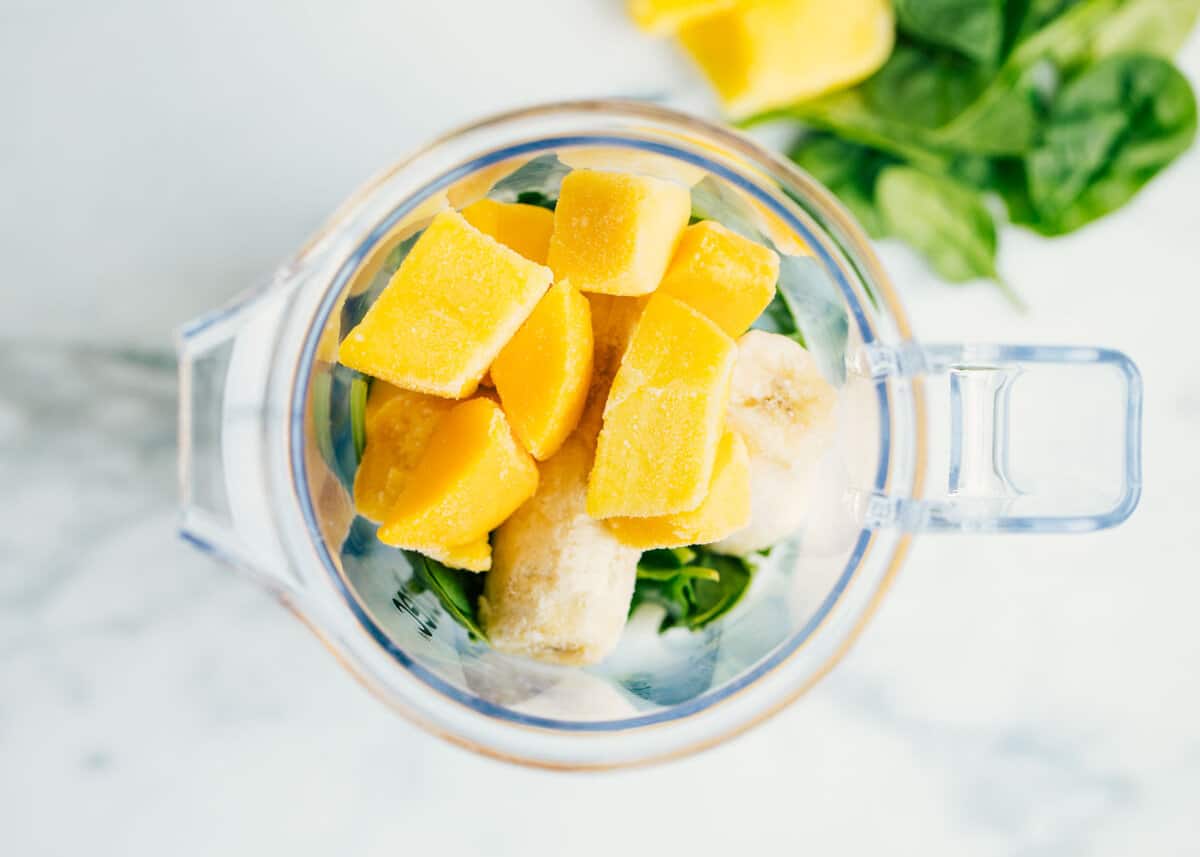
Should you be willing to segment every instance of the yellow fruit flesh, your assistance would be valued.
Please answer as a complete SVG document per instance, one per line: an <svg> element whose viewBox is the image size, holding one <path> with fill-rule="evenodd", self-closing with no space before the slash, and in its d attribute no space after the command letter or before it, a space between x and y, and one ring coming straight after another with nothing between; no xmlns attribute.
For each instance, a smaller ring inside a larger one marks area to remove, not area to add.
<svg viewBox="0 0 1200 857"><path fill-rule="evenodd" d="M383 381L376 379L371 381L365 412L364 422L368 433L369 442L371 426L385 406L396 397L406 394L411 394L413 391L407 391ZM442 400L447 402L447 407L453 403L446 400ZM422 396L425 394L412 394L418 396Z"/></svg>
<svg viewBox="0 0 1200 857"><path fill-rule="evenodd" d="M339 348L339 360L345 365L404 388L452 398L463 398L471 394L497 354L529 315L551 282L551 270L528 260L476 229L455 212L444 212L436 216L361 322L349 333Z"/></svg>
<svg viewBox="0 0 1200 857"><path fill-rule="evenodd" d="M462 210L462 217L481 231L530 260L539 264L545 264L554 220L553 212L539 206L514 203L504 203L482 198Z"/></svg>
<svg viewBox="0 0 1200 857"><path fill-rule="evenodd" d="M487 571L491 569L492 550L489 542L486 537L468 544L443 549L427 546L422 552L427 556L449 567L479 572Z"/></svg>
<svg viewBox="0 0 1200 857"><path fill-rule="evenodd" d="M792 103L862 80L880 67L890 54L894 38L891 5L887 0L756 0L701 20L681 30L680 40L714 85L731 114L742 116Z"/></svg>
<svg viewBox="0 0 1200 857"><path fill-rule="evenodd" d="M651 177L577 169L564 177L554 217L554 232L551 238L548 261L557 281L566 280L581 291L620 295L639 295L651 293L657 287L691 214L690 192L679 184Z"/></svg>
<svg viewBox="0 0 1200 857"><path fill-rule="evenodd" d="M773 298L779 269L779 258L773 250L736 234L714 221L703 221L686 228L675 255L659 288L659 292L673 295L714 321L729 335L736 338L746 331Z"/></svg>
<svg viewBox="0 0 1200 857"><path fill-rule="evenodd" d="M587 298L591 311L593 339L593 370L584 408L578 427L579 434L590 444L594 445L602 424L603 412L612 383L639 319L648 301L648 297L629 297L595 294L588 294Z"/></svg>
<svg viewBox="0 0 1200 857"><path fill-rule="evenodd" d="M659 34L669 34L675 32L685 25L733 7L737 0L629 0L629 12L638 27L648 32Z"/></svg>
<svg viewBox="0 0 1200 857"><path fill-rule="evenodd" d="M390 255L401 243L409 238L438 213L448 208L449 204L446 193L442 192L424 200L392 226L388 230L370 249L359 265L353 276L348 292L351 295L361 294L369 289L385 266Z"/></svg>
<svg viewBox="0 0 1200 857"><path fill-rule="evenodd" d="M609 391L588 490L588 513L597 518L662 516L692 510L699 506L707 492L724 419L736 349L734 341L713 322L670 295L655 294L647 303Z"/></svg>
<svg viewBox="0 0 1200 857"><path fill-rule="evenodd" d="M386 544L431 554L442 554L483 539L535 491L538 479L537 465L517 442L500 407L485 397L457 404L440 420L431 440L377 535Z"/></svg>
<svg viewBox="0 0 1200 857"><path fill-rule="evenodd" d="M517 436L528 451L538 460L545 460L555 453L579 422L591 379L593 356L592 328L588 301L567 282L558 282L548 291L525 323L492 364L491 375L505 412Z"/></svg>
<svg viewBox="0 0 1200 857"><path fill-rule="evenodd" d="M644 550L710 543L722 539L745 526L749 521L751 511L749 457L745 444L735 432L726 431L718 447L708 492L701 504L693 511L659 517L611 519L605 522L619 541L628 546Z"/></svg>
<svg viewBox="0 0 1200 857"><path fill-rule="evenodd" d="M377 522L386 519L400 493L405 489L433 434L438 420L455 405L452 401L401 389L375 381L368 401L365 421L367 443L355 477L353 489L356 509L364 517Z"/></svg>

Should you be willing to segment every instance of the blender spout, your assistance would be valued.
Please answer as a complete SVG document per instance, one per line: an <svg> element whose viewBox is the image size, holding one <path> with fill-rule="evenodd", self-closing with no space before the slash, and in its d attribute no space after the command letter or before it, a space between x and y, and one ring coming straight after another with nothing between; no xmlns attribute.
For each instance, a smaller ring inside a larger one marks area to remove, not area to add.
<svg viewBox="0 0 1200 857"><path fill-rule="evenodd" d="M272 350L287 296L282 289L267 289L185 325L177 335L179 363L179 480L182 510L179 533L185 540L241 570L279 595L295 589L298 581L278 543L271 507L268 449L273 424L268 401Z"/></svg>

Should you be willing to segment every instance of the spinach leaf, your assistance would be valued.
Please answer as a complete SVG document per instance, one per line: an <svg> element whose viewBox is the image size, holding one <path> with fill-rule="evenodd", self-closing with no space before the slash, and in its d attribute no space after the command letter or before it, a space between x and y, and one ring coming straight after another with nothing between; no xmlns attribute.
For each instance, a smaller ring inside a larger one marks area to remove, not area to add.
<svg viewBox="0 0 1200 857"><path fill-rule="evenodd" d="M496 183L487 194L489 198L504 202L518 202L523 194L527 199L538 199L546 202L558 199L562 180L571 169L553 154L545 154L532 159ZM537 197L529 196L536 193Z"/></svg>
<svg viewBox="0 0 1200 857"><path fill-rule="evenodd" d="M1134 51L1148 53L1169 58L1180 48L1200 15L1200 0L1129 0L1114 10L1092 40L1091 57L1096 59L1123 52Z"/></svg>
<svg viewBox="0 0 1200 857"><path fill-rule="evenodd" d="M366 439L365 416L368 393L368 379L362 375L351 380L349 396L350 428L356 457L360 462L366 445Z"/></svg>
<svg viewBox="0 0 1200 857"><path fill-rule="evenodd" d="M404 551L414 570L414 579L422 586L432 592L448 615L467 630L472 637L486 639L478 618L477 610L478 598L482 591L484 576L473 572L449 568L441 563L414 551Z"/></svg>
<svg viewBox="0 0 1200 857"><path fill-rule="evenodd" d="M871 237L880 238L884 233L884 227L875 203L875 181L884 167L899 162L896 158L876 149L846 141L827 133L814 133L804 136L789 152L789 157L798 165L836 195Z"/></svg>
<svg viewBox="0 0 1200 857"><path fill-rule="evenodd" d="M887 62L861 86L866 106L876 115L919 129L936 129L946 124L973 102L989 81L990 75L985 68L952 52L902 41L895 46Z"/></svg>
<svg viewBox="0 0 1200 857"><path fill-rule="evenodd" d="M957 283L978 279L998 279L995 263L997 241L995 224L981 197L971 189L946 177L932 175L910 167L896 166L884 170L878 181L878 203L889 233L902 239L923 255L934 270L948 281Z"/></svg>
<svg viewBox="0 0 1200 857"><path fill-rule="evenodd" d="M518 193L515 200L517 203L542 207L554 211L557 204L557 200L540 191L523 191Z"/></svg>
<svg viewBox="0 0 1200 857"><path fill-rule="evenodd" d="M689 549L694 555L693 559L682 568L669 574L662 572L644 573L640 566L631 606L631 613L644 603L659 604L667 613L660 625L660 632L675 627L684 627L694 630L702 629L732 609L744 595L753 574L751 566L741 558L717 554L700 545Z"/></svg>
<svg viewBox="0 0 1200 857"><path fill-rule="evenodd" d="M1040 142L1025 160L1032 216L1015 218L1046 235L1064 234L1080 227L1122 206L1162 169L1190 146L1196 134L1197 115L1195 98L1187 81L1170 63L1153 55L1115 55L1084 70L1065 86L1055 101Z"/></svg>
<svg viewBox="0 0 1200 857"><path fill-rule="evenodd" d="M1003 46L1007 24L1005 0L893 0L899 31L916 39L955 50L964 56L986 65L995 63Z"/></svg>
<svg viewBox="0 0 1200 857"><path fill-rule="evenodd" d="M687 627L693 630L704 628L730 611L744 596L752 577L752 571L748 563L741 558L705 551L696 561L703 566L716 570L719 576L717 581L706 579L696 579L692 586L692 596L693 610L687 620Z"/></svg>
<svg viewBox="0 0 1200 857"><path fill-rule="evenodd" d="M677 570L661 569L652 569L639 566L637 572L637 580L668 581L677 577L715 581L719 580L719 573L715 570L701 565L687 565Z"/></svg>
<svg viewBox="0 0 1200 857"><path fill-rule="evenodd" d="M654 549L644 552L640 558L638 564L639 574L645 572L649 575L664 571L674 573L682 569L695 560L696 552L690 548L683 547L671 549Z"/></svg>

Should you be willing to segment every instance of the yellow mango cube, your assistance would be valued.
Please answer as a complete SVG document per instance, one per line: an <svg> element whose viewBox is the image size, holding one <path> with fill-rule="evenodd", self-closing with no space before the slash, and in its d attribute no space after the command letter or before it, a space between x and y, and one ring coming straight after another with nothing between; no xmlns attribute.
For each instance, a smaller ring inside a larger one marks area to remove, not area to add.
<svg viewBox="0 0 1200 857"><path fill-rule="evenodd" d="M367 404L365 420L367 442L354 481L353 491L356 509L364 517L377 522L383 521L408 483L430 440L441 417L455 405L453 401L401 389L376 381L372 385Z"/></svg>
<svg viewBox="0 0 1200 857"><path fill-rule="evenodd" d="M480 572L491 570L492 550L488 539L484 537L468 544L447 548L428 547L422 552L427 556L449 567Z"/></svg>
<svg viewBox="0 0 1200 857"><path fill-rule="evenodd" d="M740 236L715 221L705 220L690 226L685 230L675 255L659 288L659 292L673 295L716 322L726 333L735 338L745 332L766 307L774 296L779 269L779 256L768 247Z"/></svg>
<svg viewBox="0 0 1200 857"><path fill-rule="evenodd" d="M377 534L380 541L393 546L443 556L483 539L537 490L538 466L517 441L499 405L482 397L455 404L439 421L427 447Z"/></svg>
<svg viewBox="0 0 1200 857"><path fill-rule="evenodd" d="M685 25L733 7L737 0L629 0L628 6L630 14L639 28L650 33L661 34L672 34Z"/></svg>
<svg viewBox="0 0 1200 857"><path fill-rule="evenodd" d="M564 178L554 216L554 230L550 243L548 261L556 280L566 280L582 291L618 295L643 295L656 290L690 216L691 206L689 189L669 181L650 177L591 170L574 170Z"/></svg>
<svg viewBox="0 0 1200 857"><path fill-rule="evenodd" d="M731 113L738 117L779 107L858 82L877 70L889 56L894 41L893 19L890 0L755 0L694 22L679 32L682 44L704 71Z"/></svg>
<svg viewBox="0 0 1200 857"><path fill-rule="evenodd" d="M589 304L582 294L565 281L552 286L520 329L499 354L490 371L504 410L517 436L528 451L538 460L545 460L554 454L578 424L588 392L593 362L593 338Z"/></svg>
<svg viewBox="0 0 1200 857"><path fill-rule="evenodd" d="M695 510L666 516L654 517L609 519L605 523L621 543L644 550L677 547L715 542L746 526L750 518L751 508L749 452L742 438L734 432L726 430L718 446L711 481L705 498Z"/></svg>
<svg viewBox="0 0 1200 857"><path fill-rule="evenodd" d="M584 408L578 427L579 434L590 444L594 444L602 424L602 416L612 382L649 297L625 297L590 293L587 297L591 311L593 339L593 370Z"/></svg>
<svg viewBox="0 0 1200 857"><path fill-rule="evenodd" d="M469 397L501 349L530 314L551 282L551 270L528 260L475 228L454 211L445 211L434 218L362 321L349 332L339 348L339 360L346 366L407 389L452 398Z"/></svg>
<svg viewBox="0 0 1200 857"><path fill-rule="evenodd" d="M412 393L381 380L373 379L370 384L365 410L364 422L369 436L372 425L387 404L396 397ZM447 407L453 402L449 400L440 400L446 402ZM424 394L415 394L419 396L424 396Z"/></svg>
<svg viewBox="0 0 1200 857"><path fill-rule="evenodd" d="M516 203L504 203L489 199L481 199L461 210L464 219L481 231L530 260L545 265L549 243L554 224L554 213L548 209L538 206Z"/></svg>
<svg viewBox="0 0 1200 857"><path fill-rule="evenodd" d="M708 492L723 424L736 351L734 340L706 317L672 296L657 293L648 301L621 362L607 399L588 491L588 513L595 518L660 516L695 510Z"/></svg>

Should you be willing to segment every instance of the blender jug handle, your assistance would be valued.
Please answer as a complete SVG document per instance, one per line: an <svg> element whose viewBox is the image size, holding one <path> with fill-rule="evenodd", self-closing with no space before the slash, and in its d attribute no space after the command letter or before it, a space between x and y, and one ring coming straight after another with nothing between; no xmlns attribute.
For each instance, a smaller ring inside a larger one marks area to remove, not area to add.
<svg viewBox="0 0 1200 857"><path fill-rule="evenodd" d="M240 569L278 595L297 590L299 582L279 542L270 504L270 477L266 446L272 420L267 402L273 349L287 297L285 289L268 287L247 298L186 324L176 336L179 356L179 475L182 505L180 535L198 547Z"/></svg>
<svg viewBox="0 0 1200 857"><path fill-rule="evenodd" d="M932 375L948 375L949 386L940 392L949 414L949 433L940 440L937 419L931 418L933 467L945 467L946 492L938 498L911 498L876 492L866 499L866 525L910 530L994 532L1082 532L1112 527L1127 519L1138 503L1141 486L1141 436L1142 380L1134 363L1119 351L1089 347L989 345L925 345L909 342L895 346L868 345L849 369L881 382Z"/></svg>

